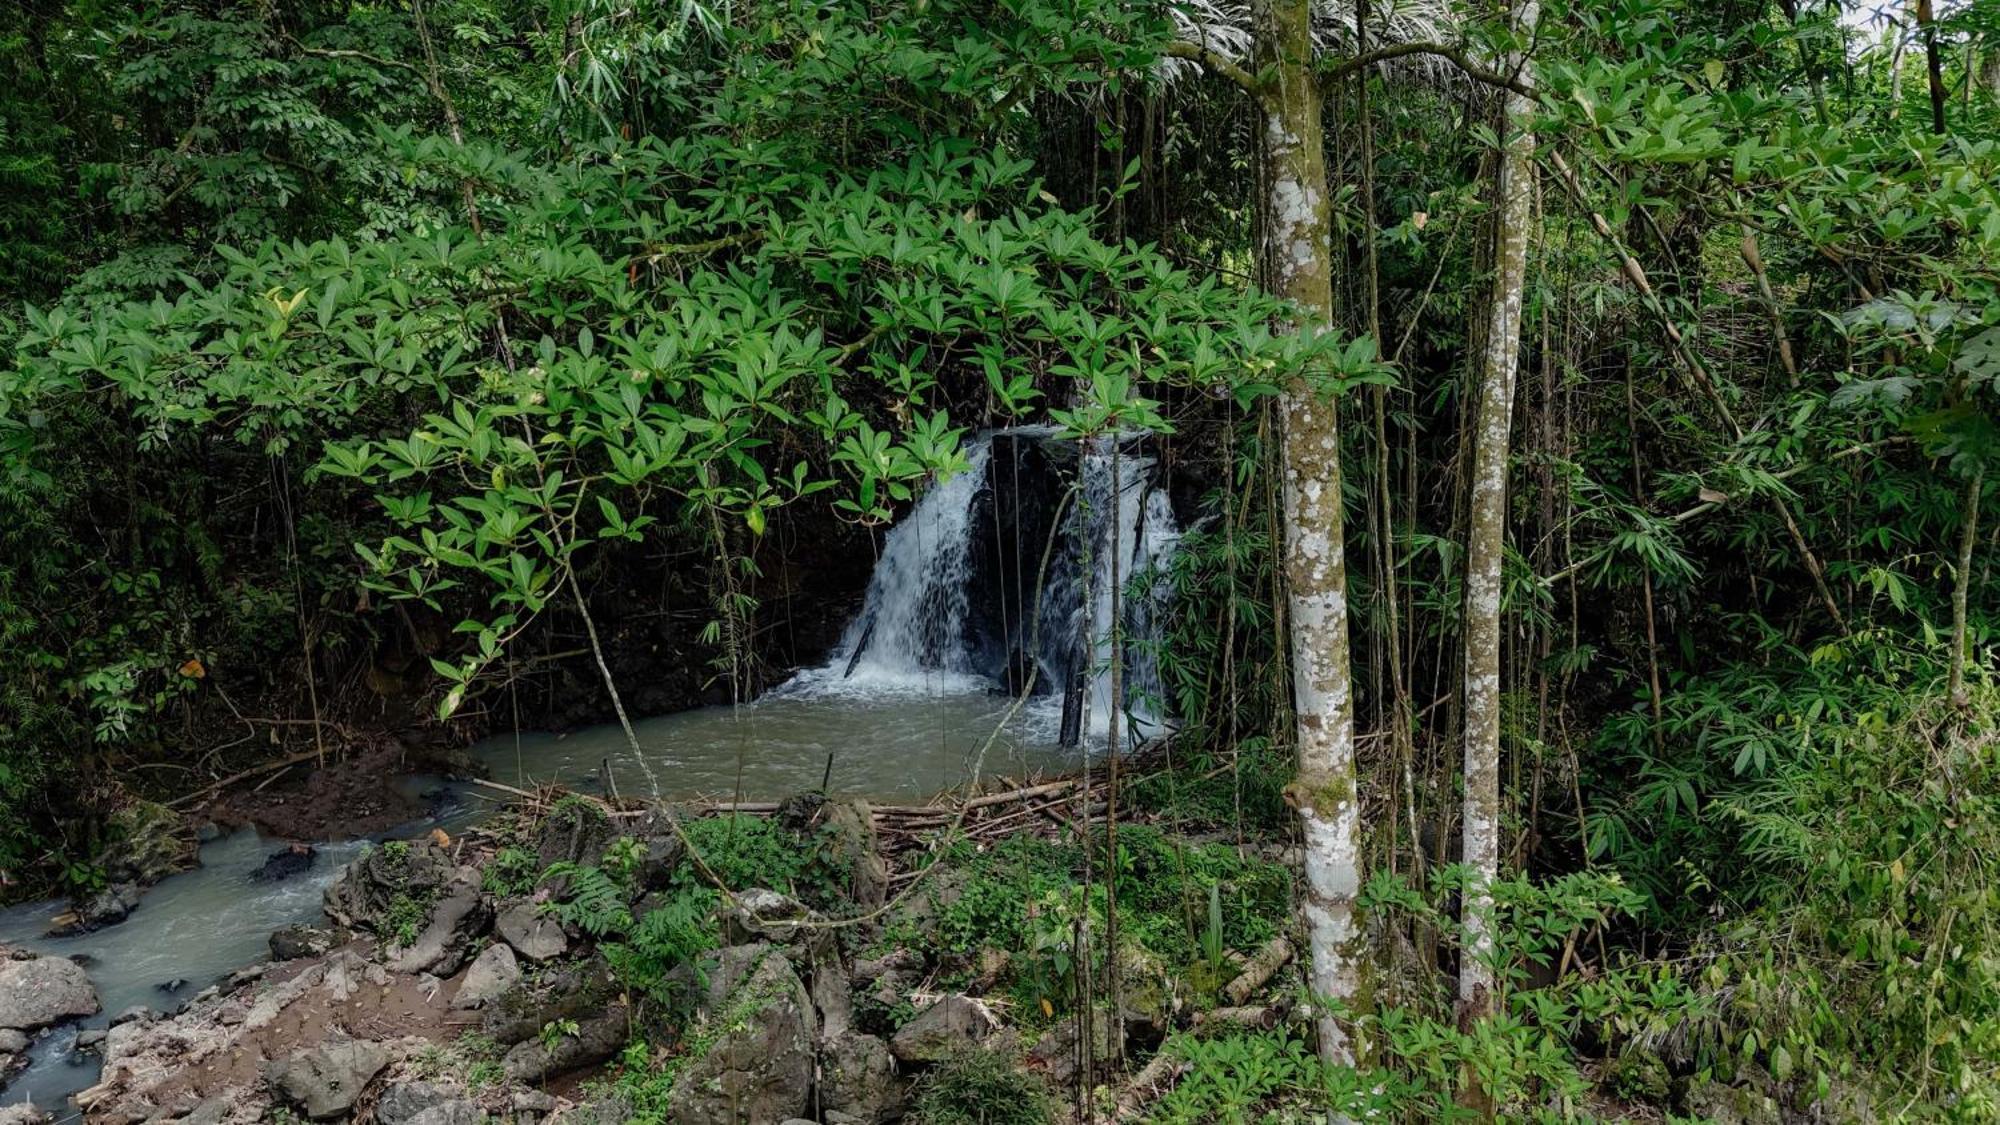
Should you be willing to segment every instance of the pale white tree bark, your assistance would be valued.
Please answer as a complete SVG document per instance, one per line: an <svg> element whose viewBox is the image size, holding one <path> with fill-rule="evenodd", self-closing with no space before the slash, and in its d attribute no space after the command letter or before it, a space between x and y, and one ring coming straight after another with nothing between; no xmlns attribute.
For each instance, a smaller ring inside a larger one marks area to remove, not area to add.
<svg viewBox="0 0 2000 1125"><path fill-rule="evenodd" d="M1360 820L1355 778L1341 478L1336 404L1298 379L1282 396L1284 551L1299 773L1286 795L1301 817L1305 860L1304 914L1311 953L1308 972L1315 995L1346 1001L1358 996L1360 981L1354 907L1360 884ZM1312 24L1308 0L1255 0L1251 10L1260 98L1265 112L1264 211L1260 245L1271 290L1294 301L1302 315L1298 331L1324 332L1332 317L1329 204L1320 114L1322 97L1312 72ZM1354 1051L1346 1030L1331 1013L1322 1013L1317 1024L1320 1055L1331 1063L1352 1064Z"/></svg>
<svg viewBox="0 0 2000 1125"><path fill-rule="evenodd" d="M1475 447L1468 539L1465 617L1463 863L1471 870L1462 908L1467 940L1459 968L1460 1017L1478 1018L1492 1011L1494 986L1491 883L1499 875L1501 682L1500 670L1502 574L1511 419L1518 368L1529 234L1533 218L1535 138L1528 128L1534 102L1524 91L1510 90L1505 99L1505 140L1499 163L1495 270L1473 433ZM1524 44L1532 36L1538 15L1538 0L1519 0L1515 12L1515 30ZM1504 68L1529 83L1533 74L1519 53Z"/></svg>

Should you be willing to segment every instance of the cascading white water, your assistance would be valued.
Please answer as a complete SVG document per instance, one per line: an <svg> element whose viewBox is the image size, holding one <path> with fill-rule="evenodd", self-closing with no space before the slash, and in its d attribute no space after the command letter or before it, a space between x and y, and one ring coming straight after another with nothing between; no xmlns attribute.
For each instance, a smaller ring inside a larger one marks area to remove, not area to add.
<svg viewBox="0 0 2000 1125"><path fill-rule="evenodd" d="M1064 557L1051 576L1042 611L1042 657L1045 663L1063 668L1085 650L1081 638L1090 637L1082 727L1095 737L1107 737L1114 705L1110 672L1114 589L1124 650L1120 692L1123 698L1122 734L1133 743L1159 733L1168 725L1157 660L1159 605L1167 593L1158 573L1180 540L1168 494L1154 483L1156 458L1126 450L1131 435L1122 434L1089 442L1080 457L1077 504L1063 523ZM1088 587L1082 582L1088 559Z"/></svg>
<svg viewBox="0 0 2000 1125"><path fill-rule="evenodd" d="M946 690L984 686L965 643L975 498L987 486L991 439L982 436L966 444L967 467L925 494L911 512L888 532L869 584L862 612L848 626L840 645L825 668L815 670L814 682L823 687L837 679L846 691L861 694L879 691Z"/></svg>
<svg viewBox="0 0 2000 1125"><path fill-rule="evenodd" d="M1023 427L980 435L966 442L968 469L931 489L887 535L860 612L825 665L800 673L780 694L871 696L918 691L928 693L1005 690L1011 661L1031 658L1039 667L1035 719L1051 725L1059 722L1072 674L1083 677L1082 728L1102 744L1114 705L1111 692L1112 589L1121 586L1123 735L1133 743L1161 732L1168 724L1156 653L1166 585L1155 573L1171 556L1180 536L1167 493L1158 483L1156 458L1136 450L1133 435L1101 439L1080 452L1056 437L1054 427ZM1004 511L1022 519L1022 492L1031 487L1055 496L1064 484L1019 479L1023 442L1045 442L1072 450L1077 487L1058 528L1000 527ZM1057 535L1037 613L1024 622L1019 603L1034 596L1035 572L1050 533ZM998 611L978 621L979 582L998 583ZM981 574L976 555L981 536L988 536L1001 572ZM996 470L993 441L1002 434L1010 440L1011 464ZM999 504L998 490L1009 491L1009 504ZM1113 457L1120 485L1113 496Z"/></svg>

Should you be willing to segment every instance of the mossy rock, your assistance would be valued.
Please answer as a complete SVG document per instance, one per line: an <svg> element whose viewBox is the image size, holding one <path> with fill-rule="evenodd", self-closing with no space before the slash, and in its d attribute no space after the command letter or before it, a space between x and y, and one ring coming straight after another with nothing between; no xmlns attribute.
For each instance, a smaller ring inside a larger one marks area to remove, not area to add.
<svg viewBox="0 0 2000 1125"><path fill-rule="evenodd" d="M107 823L110 840L100 859L109 882L148 885L196 865L198 861L198 846L193 826L178 813L153 801L133 801L112 814Z"/></svg>

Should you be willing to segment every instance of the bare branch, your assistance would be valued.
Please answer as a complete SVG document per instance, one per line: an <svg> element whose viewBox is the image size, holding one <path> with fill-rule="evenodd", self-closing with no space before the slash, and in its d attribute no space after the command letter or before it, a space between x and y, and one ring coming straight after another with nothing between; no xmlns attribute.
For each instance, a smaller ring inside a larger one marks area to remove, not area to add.
<svg viewBox="0 0 2000 1125"><path fill-rule="evenodd" d="M1322 70L1323 78L1331 82L1386 61L1417 55L1437 57L1452 63L1469 78L1533 99L1539 97L1534 88L1516 75L1504 74L1479 65L1461 47L1436 42L1406 42L1380 47L1331 65Z"/></svg>
<svg viewBox="0 0 2000 1125"><path fill-rule="evenodd" d="M1162 49L1163 53L1170 57L1198 62L1217 74L1231 81L1261 101L1264 96L1263 86L1249 70L1218 52L1203 45L1182 40L1168 42Z"/></svg>

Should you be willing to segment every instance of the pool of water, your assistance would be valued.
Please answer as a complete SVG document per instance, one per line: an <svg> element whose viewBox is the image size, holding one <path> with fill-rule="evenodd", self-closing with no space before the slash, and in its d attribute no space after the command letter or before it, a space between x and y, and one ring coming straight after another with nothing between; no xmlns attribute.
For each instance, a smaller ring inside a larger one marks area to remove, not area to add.
<svg viewBox="0 0 2000 1125"><path fill-rule="evenodd" d="M884 691L878 682L864 692L844 692L835 678L816 683L811 672L754 702L736 707L712 707L641 721L634 728L646 753L642 763L616 724L563 734L531 733L495 736L472 749L494 780L521 787L550 781L602 792L605 766L621 796L773 800L826 785L829 793L892 802L915 802L968 781L977 765L985 777L1065 769L1077 763L1077 752L1058 746L1059 705L1052 699L1034 699L1004 725L1012 699L987 693L981 681L940 680L928 690L919 681L900 691Z"/></svg>

